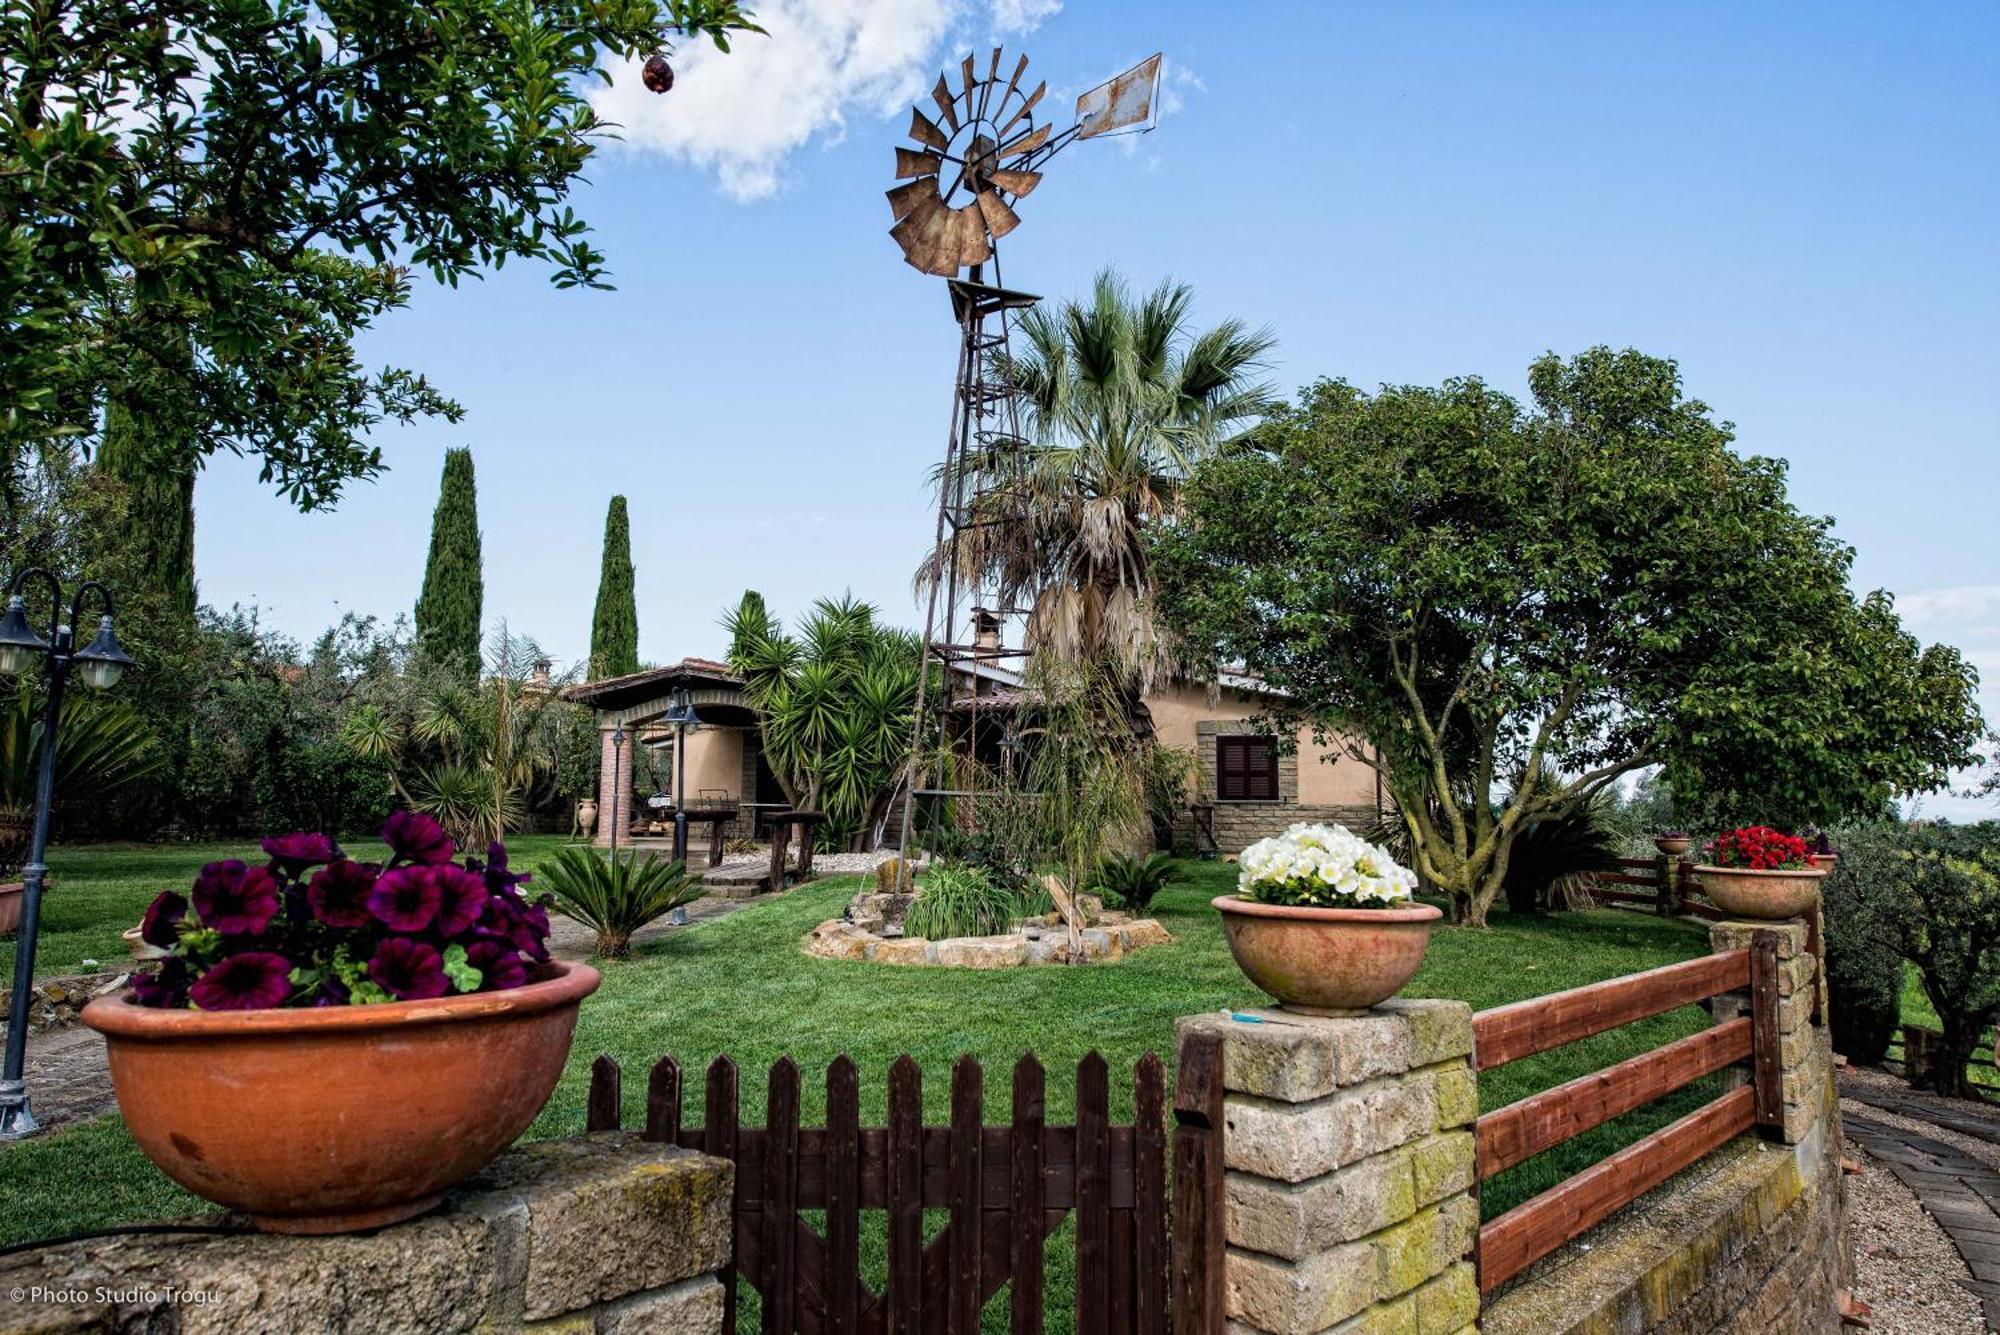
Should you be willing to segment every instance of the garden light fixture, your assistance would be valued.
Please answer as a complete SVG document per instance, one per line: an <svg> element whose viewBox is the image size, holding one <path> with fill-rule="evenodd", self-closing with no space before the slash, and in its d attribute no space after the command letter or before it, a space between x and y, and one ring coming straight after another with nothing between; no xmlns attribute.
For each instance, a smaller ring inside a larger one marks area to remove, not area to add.
<svg viewBox="0 0 2000 1335"><path fill-rule="evenodd" d="M669 708L661 717L661 721L672 724L676 731L674 770L675 794L675 827L673 853L674 860L685 864L687 853L687 821L684 793L686 729L700 722L687 690L683 688L675 692Z"/></svg>
<svg viewBox="0 0 2000 1335"><path fill-rule="evenodd" d="M101 583L88 580L77 588L65 623L60 582L47 571L33 568L19 571L9 584L7 610L0 617L0 675L26 677L40 667L46 696L38 761L37 787L28 860L22 869L21 919L4 1053L4 1064L0 1064L0 1141L23 1139L41 1130L33 1115L24 1075L26 1044L41 902L47 874L46 855L63 697L72 668L79 670L85 683L96 690L114 686L134 660L118 644L113 627L111 595ZM32 579L45 584L50 596L51 634L40 636L29 623L22 587ZM81 650L76 650L73 629L93 594L102 608L96 637ZM33 684L24 680L21 689L30 690Z"/></svg>

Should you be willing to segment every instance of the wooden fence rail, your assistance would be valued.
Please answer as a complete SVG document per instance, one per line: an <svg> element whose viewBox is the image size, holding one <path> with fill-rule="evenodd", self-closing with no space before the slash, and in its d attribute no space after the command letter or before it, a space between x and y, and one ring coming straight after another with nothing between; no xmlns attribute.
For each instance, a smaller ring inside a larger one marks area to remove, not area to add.
<svg viewBox="0 0 2000 1335"><path fill-rule="evenodd" d="M1593 873L1592 897L1610 907L1642 912L1675 913L1713 921L1725 916L1708 902L1693 874L1693 859L1684 857L1671 861L1661 858L1617 858L1616 865L1627 870ZM1637 889L1610 888L1623 886L1641 887Z"/></svg>
<svg viewBox="0 0 2000 1335"><path fill-rule="evenodd" d="M1474 1017L1474 1069L1484 1071L1724 993L1749 992L1750 1013L1482 1115L1475 1121L1476 1176L1482 1182L1530 1157L1747 1058L1754 1079L1482 1225L1476 1242L1479 1288L1485 1294L1726 1141L1750 1129L1782 1124L1778 1028L1777 934L1758 932L1751 946L1479 1012Z"/></svg>
<svg viewBox="0 0 2000 1335"><path fill-rule="evenodd" d="M1133 1070L1134 1122L1109 1120L1109 1068L1094 1051L1076 1067L1074 1124L1053 1126L1046 1121L1046 1072L1032 1053L1015 1063L1009 1123L985 1125L983 1068L968 1054L952 1067L949 1124L924 1125L921 1069L907 1054L889 1067L886 1127L860 1125L860 1074L845 1054L826 1070L826 1126L800 1125L800 1068L787 1056L770 1067L764 1126L741 1124L736 1064L722 1055L707 1067L703 1126L682 1124L683 1070L672 1056L659 1060L649 1074L643 1138L725 1157L736 1164L734 1254L725 1282L724 1330L736 1329L736 1276L760 1294L763 1330L778 1335L907 1335L979 1331L982 1307L1007 1285L1011 1331L1025 1335L1044 1329L1044 1245L1066 1216L1076 1216L1076 1328L1083 1335L1217 1335L1222 1329L1222 1091L1219 1041L1206 1034L1184 1044L1174 1100L1174 1213L1169 1223L1165 1067L1150 1053ZM593 1062L586 1126L594 1132L620 1128L622 1069L609 1056ZM861 1277L861 1220L864 1209L886 1214L888 1284L878 1293ZM926 1241L926 1210L948 1212L946 1227ZM806 1211L824 1212L823 1229L813 1228Z"/></svg>

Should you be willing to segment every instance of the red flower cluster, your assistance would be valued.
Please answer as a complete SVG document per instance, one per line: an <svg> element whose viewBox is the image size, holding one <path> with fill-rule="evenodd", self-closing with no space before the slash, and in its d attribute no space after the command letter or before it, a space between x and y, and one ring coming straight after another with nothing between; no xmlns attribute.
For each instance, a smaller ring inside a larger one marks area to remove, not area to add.
<svg viewBox="0 0 2000 1335"><path fill-rule="evenodd" d="M1710 865L1723 868L1758 870L1801 870L1813 865L1812 853L1804 840L1766 826L1752 826L1727 831L1709 843L1707 850Z"/></svg>
<svg viewBox="0 0 2000 1335"><path fill-rule="evenodd" d="M256 867L234 859L208 863L186 895L164 890L146 911L142 939L168 952L158 971L134 979L134 998L140 1005L211 1010L335 1005L419 999L520 987L545 971L549 925L546 900L531 899L520 887L529 877L509 870L503 844L491 844L487 858L451 862L457 849L436 822L429 817L398 811L381 833L392 854L386 865L352 861L323 833L296 833L262 841L269 863Z"/></svg>

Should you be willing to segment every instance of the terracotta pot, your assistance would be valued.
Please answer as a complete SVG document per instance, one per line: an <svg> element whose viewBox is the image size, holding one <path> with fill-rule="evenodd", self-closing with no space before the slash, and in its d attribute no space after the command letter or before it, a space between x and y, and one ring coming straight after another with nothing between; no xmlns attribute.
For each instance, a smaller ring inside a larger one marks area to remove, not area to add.
<svg viewBox="0 0 2000 1335"><path fill-rule="evenodd" d="M586 839L593 833L598 817L598 806L594 799L584 799L579 802L576 815L576 825L579 832Z"/></svg>
<svg viewBox="0 0 2000 1335"><path fill-rule="evenodd" d="M123 941L133 962L137 964L145 964L165 958L169 952L144 940L142 934L143 926L135 926L125 930L120 936Z"/></svg>
<svg viewBox="0 0 2000 1335"><path fill-rule="evenodd" d="M1653 841L1658 851L1664 855L1671 857L1678 857L1688 852L1692 845L1691 838L1675 838L1655 837Z"/></svg>
<svg viewBox="0 0 2000 1335"><path fill-rule="evenodd" d="M6 935L18 931L21 922L24 886L23 881L0 884L0 935Z"/></svg>
<svg viewBox="0 0 2000 1335"><path fill-rule="evenodd" d="M338 1233L393 1223L432 1208L447 1188L476 1172L525 1130L549 1097L565 1066L580 1001L599 986L600 973L581 963L558 963L553 978L516 989L421 1001L308 1009L211 1012L141 1008L125 992L89 1003L81 1018L106 1036L111 1075L121 1114L146 1155L168 1176L199 1196L248 1214L262 1230L290 1233Z"/></svg>
<svg viewBox="0 0 2000 1335"><path fill-rule="evenodd" d="M1432 926L1443 914L1430 904L1397 909L1335 909L1270 905L1227 894L1210 901L1223 915L1224 926L1235 961L1252 982L1288 1009L1315 1015L1352 1014L1387 999L1407 984L1422 962Z"/></svg>
<svg viewBox="0 0 2000 1335"><path fill-rule="evenodd" d="M1799 917L1809 912L1819 901L1820 883L1826 876L1825 869L1755 870L1698 865L1693 870L1706 896L1715 907L1731 917L1761 920L1779 920Z"/></svg>

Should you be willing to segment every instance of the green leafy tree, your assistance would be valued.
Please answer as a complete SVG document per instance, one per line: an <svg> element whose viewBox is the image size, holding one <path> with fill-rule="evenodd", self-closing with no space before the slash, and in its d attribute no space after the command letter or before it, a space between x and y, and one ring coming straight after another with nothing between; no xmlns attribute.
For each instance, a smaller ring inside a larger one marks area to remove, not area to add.
<svg viewBox="0 0 2000 1335"><path fill-rule="evenodd" d="M1025 648L1066 659L1099 661L1115 671L1127 711L1143 718L1140 696L1175 665L1155 623L1148 530L1179 512L1181 485L1189 467L1210 456L1224 436L1268 406L1268 391L1254 379L1274 340L1231 319L1199 333L1190 327L1191 289L1167 282L1137 300L1117 274L1100 272L1088 299L1027 311L1014 335L1018 356L996 361L993 375L1023 390L1029 443L1024 453L1004 443L968 454L966 494L985 484L972 525L960 529L954 545L934 551L919 569L919 584L943 579L955 551L961 587L992 588L1000 606L1028 608Z"/></svg>
<svg viewBox="0 0 2000 1335"><path fill-rule="evenodd" d="M745 678L745 694L756 713L764 755L789 801L798 808L824 810L829 817L824 836L830 844L849 843L858 848L886 813L905 770L921 667L921 649L916 635L877 624L875 607L848 597L819 600L793 635L765 610L761 597L748 593L723 621L731 636L730 667Z"/></svg>
<svg viewBox="0 0 2000 1335"><path fill-rule="evenodd" d="M436 664L475 679L479 671L483 601L482 559L473 460L469 449L459 448L446 453L422 588L414 611L418 647Z"/></svg>
<svg viewBox="0 0 2000 1335"><path fill-rule="evenodd" d="M136 402L135 390L188 430L147 442L177 476L195 456L225 450L258 458L265 478L302 507L331 503L346 482L380 471L380 453L364 440L377 422L461 412L413 369L364 369L354 339L409 298L412 266L444 286L515 259L547 263L558 286L603 285L604 264L569 204L572 188L607 129L589 108L588 86L607 56L646 55L679 34L727 45L730 33L756 30L733 0L357 0L217 3L212 0L41 0L0 6L0 326L0 490L14 487L18 468L46 450L92 447L106 400Z"/></svg>
<svg viewBox="0 0 2000 1335"><path fill-rule="evenodd" d="M1864 853L1898 893L1884 906L1899 940L1902 956L1916 966L1921 985L1939 1018L1944 1038L1927 1078L1935 1092L1962 1097L1974 1096L1966 1068L1975 1050L2000 1018L2000 823L1984 822L1970 826L1901 827L1889 835L1892 859L1880 860L1863 844Z"/></svg>
<svg viewBox="0 0 2000 1335"><path fill-rule="evenodd" d="M1154 555L1165 608L1186 634L1225 661L1239 659L1285 693L1286 715L1366 740L1349 754L1378 770L1410 834L1416 870L1478 925L1506 882L1514 841L1531 823L1566 816L1626 773L1662 762L1712 774L1710 756L1740 749L1723 729L1770 748L1760 772L1777 776L1799 763L1838 800L1941 786L1980 733L1972 672L1948 649L1912 659L1912 642L1884 643L1881 599L1857 605L1846 584L1852 553L1785 500L1783 462L1733 454L1730 429L1682 392L1673 362L1600 348L1566 361L1550 355L1531 366L1532 411L1475 379L1365 393L1340 381L1320 381L1238 447L1201 465L1187 491L1187 521L1162 531ZM1835 715L1854 707L1857 642L1907 669L1864 673L1870 687L1900 698L1870 700L1869 745L1827 747L1819 734L1844 735Z"/></svg>
<svg viewBox="0 0 2000 1335"><path fill-rule="evenodd" d="M611 497L605 524L600 579L593 616L589 670L592 678L615 677L640 670L634 569L630 552L630 540L626 496Z"/></svg>

